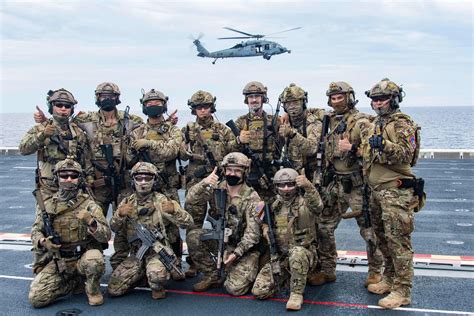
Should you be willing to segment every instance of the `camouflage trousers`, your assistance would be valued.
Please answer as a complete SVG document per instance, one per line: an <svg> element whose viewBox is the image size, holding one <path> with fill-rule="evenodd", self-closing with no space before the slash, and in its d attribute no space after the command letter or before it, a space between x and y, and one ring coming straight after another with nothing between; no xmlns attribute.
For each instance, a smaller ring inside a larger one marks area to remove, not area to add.
<svg viewBox="0 0 474 316"><path fill-rule="evenodd" d="M232 295L238 296L243 295L248 292L256 278L258 270L258 266L260 253L255 250L246 253L235 261L230 267L226 267L226 273L227 275L224 284L226 291ZM211 240L202 241L201 236L207 230L201 229L195 229L188 233L186 240L191 258L199 270L206 276L217 276L216 262L212 259L211 253L216 254L217 252L217 241ZM230 246L227 246L226 253L231 253L234 248Z"/></svg>
<svg viewBox="0 0 474 316"><path fill-rule="evenodd" d="M362 194L361 187L354 187L350 193L345 193L342 185L340 181L336 180L329 184L325 195L323 195L324 203L324 208L319 216L317 233L319 246L318 251L318 255L322 273L329 274L335 274L337 261L337 254L335 232L341 220L344 213L347 212L350 206L352 212L362 212ZM366 244L368 260L368 272L372 274L382 273L383 259L380 250L376 247L377 243L373 227L367 229L362 215L355 218L359 227L359 232Z"/></svg>
<svg viewBox="0 0 474 316"><path fill-rule="evenodd" d="M372 221L377 237L379 247L383 255L384 263L384 278L394 285L392 285L392 291L396 291L406 297L410 297L413 277L413 250L411 240L411 234L414 229L414 208L417 204L417 199L414 199L413 193L413 189L407 189L389 188L391 189L373 190L371 197L371 211Z"/></svg>
<svg viewBox="0 0 474 316"><path fill-rule="evenodd" d="M282 273L279 280L280 286L286 284L288 279L290 280L290 292L303 295L305 289L308 272L314 268L317 262L315 246L309 249L299 246L294 246L289 251L289 255L285 258L281 257L279 262ZM268 262L260 271L257 276L251 293L258 299L265 299L271 296L277 292L277 286L273 276L270 262Z"/></svg>
<svg viewBox="0 0 474 316"><path fill-rule="evenodd" d="M63 273L66 283L64 284L54 262L50 261L45 267L34 279L31 284L28 298L33 307L42 307L50 304L57 299L71 293L74 288L81 282L83 282L83 277L85 277L86 292L92 294L100 292L100 279L105 271L105 263L103 255L100 251L95 249L86 251L79 259L61 259L58 264L64 272Z"/></svg>
<svg viewBox="0 0 474 316"><path fill-rule="evenodd" d="M146 276L149 285L152 290L162 290L164 287L164 283L170 278L170 274L158 258L157 253L147 255L142 261L138 260L135 256L131 256L126 259L113 271L108 284L108 291L111 296L120 296L132 289Z"/></svg>
<svg viewBox="0 0 474 316"><path fill-rule="evenodd" d="M172 250L179 260L179 264L181 264L182 257L183 253L183 243L180 234L179 227L174 224L170 223L170 224L166 226L166 231ZM176 202L180 203L178 192L177 188L167 188L163 190L163 194L169 198L176 201Z"/></svg>

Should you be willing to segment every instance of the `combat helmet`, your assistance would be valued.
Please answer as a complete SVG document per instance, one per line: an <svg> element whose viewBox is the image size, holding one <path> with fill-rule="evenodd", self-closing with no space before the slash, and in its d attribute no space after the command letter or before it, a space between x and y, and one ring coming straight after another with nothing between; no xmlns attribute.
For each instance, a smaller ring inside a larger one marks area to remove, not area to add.
<svg viewBox="0 0 474 316"><path fill-rule="evenodd" d="M71 92L63 88L56 90L50 90L47 94L46 101L47 99L48 108L48 112L53 115L53 107L55 102L66 103L68 103L72 105L71 116L74 111L74 105L78 103Z"/></svg>
<svg viewBox="0 0 474 316"><path fill-rule="evenodd" d="M146 162L137 162L133 167L130 172L132 177L136 175L137 174L149 174L154 175L156 179L158 176L158 170L156 166L154 164Z"/></svg>
<svg viewBox="0 0 474 316"><path fill-rule="evenodd" d="M355 93L353 89L347 82L340 81L338 82L331 82L327 91L326 92L326 96L328 96L328 105L331 106L331 102L330 98L332 95L339 94L345 94L346 96L346 101L347 105L349 108L353 108L358 102L358 100L355 100Z"/></svg>
<svg viewBox="0 0 474 316"><path fill-rule="evenodd" d="M206 91L200 90L199 90L193 94L191 98L191 99L188 100L188 106L190 107L192 115L196 115L196 110L195 108L199 105L203 105L210 104L211 106L211 113L214 113L216 110L216 97L215 97L210 93Z"/></svg>
<svg viewBox="0 0 474 316"><path fill-rule="evenodd" d="M116 105L121 103L119 97L121 93L119 87L115 83L109 82L104 82L99 84L96 88L95 92L96 100L96 104L100 103L99 102L99 95L105 93L117 95Z"/></svg>
<svg viewBox="0 0 474 316"><path fill-rule="evenodd" d="M378 97L383 96L391 96L390 103L390 108L394 109L398 108L400 103L402 102L405 95L403 89L388 78L384 78L370 89L364 93L370 98Z"/></svg>
<svg viewBox="0 0 474 316"><path fill-rule="evenodd" d="M224 157L222 163L222 167L226 168L227 167L241 167L245 169L243 170L248 170L250 167L251 162L249 158L245 155L239 152L231 152Z"/></svg>
<svg viewBox="0 0 474 316"><path fill-rule="evenodd" d="M163 103L163 112L167 112L167 103L169 99L167 95L166 97L163 92L153 89L145 93L143 89L142 90L143 97L139 100L142 105L142 112L146 115L148 115L147 107L146 106L146 102L153 100L161 100Z"/></svg>
<svg viewBox="0 0 474 316"><path fill-rule="evenodd" d="M82 184L82 168L80 164L76 161L74 159L67 157L69 158L67 158L56 163L56 164L53 170L53 181L57 186L59 183L59 175L61 172L70 171L74 172L79 174L79 178L80 180L78 184L79 188Z"/></svg>
<svg viewBox="0 0 474 316"><path fill-rule="evenodd" d="M282 183L295 183L296 181L296 177L298 176L298 172L295 170L291 168L285 168L278 170L275 174L273 179L273 183L276 185Z"/></svg>
<svg viewBox="0 0 474 316"><path fill-rule="evenodd" d="M280 102L284 103L297 100L303 100L303 108L306 109L307 99L307 92L300 87L293 83L292 82L289 86L284 89L279 98Z"/></svg>
<svg viewBox="0 0 474 316"><path fill-rule="evenodd" d="M263 96L263 101L262 99L263 104L268 102L267 91L267 87L266 87L260 82L256 81L252 81L248 83L244 87L243 91L243 95L245 96L244 102L247 104L248 103L247 98L248 95L253 94L259 94Z"/></svg>

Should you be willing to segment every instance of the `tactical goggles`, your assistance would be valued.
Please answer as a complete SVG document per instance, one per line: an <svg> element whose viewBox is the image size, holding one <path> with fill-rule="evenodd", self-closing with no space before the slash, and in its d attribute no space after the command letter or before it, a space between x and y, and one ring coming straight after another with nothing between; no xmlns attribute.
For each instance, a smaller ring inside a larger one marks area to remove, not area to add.
<svg viewBox="0 0 474 316"><path fill-rule="evenodd" d="M140 182L144 181L147 182L152 181L154 179L154 175L150 174L138 174L133 177L135 181Z"/></svg>
<svg viewBox="0 0 474 316"><path fill-rule="evenodd" d="M206 110L211 108L212 104L207 103L205 104L199 104L194 106L193 108L197 110L199 110L206 109Z"/></svg>
<svg viewBox="0 0 474 316"><path fill-rule="evenodd" d="M73 105L69 103L54 103L54 106L58 108L64 108L68 109L72 108Z"/></svg>
<svg viewBox="0 0 474 316"><path fill-rule="evenodd" d="M66 180L70 178L70 179L74 180L79 178L79 174L77 173L59 173L58 177L64 180Z"/></svg>
<svg viewBox="0 0 474 316"><path fill-rule="evenodd" d="M388 100L392 97L388 95L382 95L384 96L379 96L373 97L371 98L373 102L383 102Z"/></svg>
<svg viewBox="0 0 474 316"><path fill-rule="evenodd" d="M277 188L282 189L286 187L288 187L290 189L294 188L296 185L296 183L294 182L288 182L284 183L280 183L276 184Z"/></svg>

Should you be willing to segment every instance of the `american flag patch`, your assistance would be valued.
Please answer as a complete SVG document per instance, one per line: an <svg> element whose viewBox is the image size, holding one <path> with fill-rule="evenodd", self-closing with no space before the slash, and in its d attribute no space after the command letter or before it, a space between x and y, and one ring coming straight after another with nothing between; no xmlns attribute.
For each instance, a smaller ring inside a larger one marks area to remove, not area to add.
<svg viewBox="0 0 474 316"><path fill-rule="evenodd" d="M410 144L412 145L413 149L416 149L417 145L416 144L416 140L414 135L412 135L409 139Z"/></svg>

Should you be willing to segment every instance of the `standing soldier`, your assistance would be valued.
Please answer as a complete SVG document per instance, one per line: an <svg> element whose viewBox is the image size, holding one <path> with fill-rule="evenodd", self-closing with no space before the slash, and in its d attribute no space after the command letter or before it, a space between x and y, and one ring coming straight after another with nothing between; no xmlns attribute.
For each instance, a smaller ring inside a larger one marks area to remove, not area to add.
<svg viewBox="0 0 474 316"><path fill-rule="evenodd" d="M350 207L360 229L360 234L366 243L368 262L368 277L365 282L365 286L381 281L382 258L381 253L376 248L375 235L373 229L367 226L362 215L362 186L364 182L362 171L362 159L357 152L362 140L369 134L371 124L366 115L359 113L355 106L357 102L354 91L350 85L345 82L332 82L326 94L328 98L328 103L334 110L328 114L330 131L326 139L326 162L323 183L326 192L325 199L325 207L320 215L318 223L318 238L320 246L318 250L318 254L320 261L321 271L311 276L309 280L311 285L319 285L336 280L336 266L337 258L336 243L334 233L343 216L350 217L346 213Z"/></svg>
<svg viewBox="0 0 474 316"><path fill-rule="evenodd" d="M133 184L134 193L123 200L111 220L111 227L114 232L125 235L131 243L130 254L112 273L108 286L108 293L113 296L121 296L138 284L141 279L146 278L152 291L152 299L159 299L165 298L164 283L170 278L169 267L173 267L181 272L177 266L178 260L171 250L168 236L167 223L172 223L177 226L186 227L193 223L192 217L182 208L176 200L169 199L164 195L155 191L159 175L155 165L147 162L138 162L132 169L131 173ZM149 234L151 239L143 238Z"/></svg>
<svg viewBox="0 0 474 316"><path fill-rule="evenodd" d="M222 163L225 180L219 183L216 167L210 175L190 189L185 199L188 205L200 204L203 199L208 201L213 198L214 188L225 190L227 196L224 207L224 216L218 219L227 224L220 228L226 232L222 242L226 242L220 251L213 240L203 240L208 230L202 229L195 229L189 232L186 239L190 255L194 263L203 274L202 280L193 286L194 291L201 292L213 287L217 287L221 285L220 271L216 267L216 263L211 256L211 253L217 254L217 263L225 265L227 276L224 283L224 287L230 294L238 296L244 294L250 289L258 271L259 253L256 247L260 240L261 232L256 217L258 210L263 208L263 203L256 192L250 187L245 184L245 179L250 167L250 161L243 153L232 152L225 156ZM218 256L222 249L223 255Z"/></svg>
<svg viewBox="0 0 474 316"><path fill-rule="evenodd" d="M32 229L32 240L34 248L49 251L52 255L52 259L36 277L31 284L29 295L29 301L35 307L42 307L50 304L57 299L70 293L83 282L85 276L85 289L90 305L100 305L104 302L100 287L100 279L105 271L105 263L102 251L102 243L107 243L111 235L110 229L101 209L88 194L80 189L83 179L81 166L70 158L57 163L54 170L55 181L59 183L59 190L43 202L42 195L39 190L35 191L40 208Z"/></svg>
<svg viewBox="0 0 474 316"><path fill-rule="evenodd" d="M382 280L378 283L369 285L368 291L380 295L390 293L378 302L381 307L390 309L411 304L411 293L413 278L413 250L411 242L411 234L414 229L414 213L420 209L424 201L423 187L424 183L423 179L415 177L411 169L415 164L418 156L420 145L420 129L410 117L399 110L399 103L403 101L404 94L403 89L388 79L384 79L375 85L366 94L371 100L371 106L377 114L374 123L375 127L364 149L364 157L368 170L368 181L371 191L371 214L378 242L384 261L384 271Z"/></svg>
<svg viewBox="0 0 474 316"><path fill-rule="evenodd" d="M279 100L283 105L285 111L288 115L289 122L284 123L280 126L279 133L284 141L280 163L284 168L292 168L299 172L304 168L307 176L311 181L314 173L316 160L315 157L317 151L322 129L321 114L324 114L324 110L312 109L312 112L307 111L307 92L293 83L283 90Z"/></svg>
<svg viewBox="0 0 474 316"><path fill-rule="evenodd" d="M87 183L93 183L93 169L90 161L91 157L91 151L86 134L75 123L70 122L70 118L74 111L74 106L77 102L72 94L68 91L63 89L53 91L49 91L47 96L48 110L52 117L46 121L37 125L30 129L20 142L20 151L22 155L29 155L37 151L36 187L40 189L42 194L46 198L54 194L58 190L57 185L53 180L53 173L55 164L67 157L71 158L78 162L87 175ZM47 259L47 254L41 251L34 253L33 272L38 273L44 266Z"/></svg>
<svg viewBox="0 0 474 316"><path fill-rule="evenodd" d="M323 204L318 192L312 183L303 175L299 175L293 168L283 168L276 173L273 181L278 193L277 199L272 206L272 211L265 214L271 216L273 220L267 219L267 223L274 223L274 237L277 254L272 254L271 261L260 270L251 292L259 299L266 299L277 292L281 284L286 283L286 279L290 278L290 288L291 294L286 306L287 310L300 310L303 302L303 296L308 272L317 265L317 244L316 221L317 215L323 208ZM264 224L264 233L271 244L272 240L268 235L269 226ZM305 194L300 194L302 189Z"/></svg>
<svg viewBox="0 0 474 316"><path fill-rule="evenodd" d="M278 127L278 118L266 113L263 109L263 104L268 102L267 89L261 82L253 81L246 84L243 90L244 102L248 105L249 113L241 116L237 119L235 123L240 132L237 138L237 150L245 153L252 160L251 169L246 181L257 191L259 195L265 202L270 203L276 198L271 183L273 176L278 168L272 164L272 160L277 160L280 156L279 150Z"/></svg>
<svg viewBox="0 0 474 316"><path fill-rule="evenodd" d="M158 177L159 189L163 194L179 203L178 189L180 188L180 177L176 168L176 161L178 157L180 146L183 140L181 132L172 122L164 119L163 115L167 110L168 97L159 91L152 89L148 92L143 94L143 96L140 100L143 113L148 116L147 123L136 127L131 134L132 141L129 150L128 160L133 164L138 161L142 161L152 163L158 170ZM168 236L174 252L180 260L182 256L182 243L179 232L179 228L172 223L167 229ZM185 279L172 270L172 279L177 280Z"/></svg>
<svg viewBox="0 0 474 316"><path fill-rule="evenodd" d="M185 160L189 161L186 171L186 191L205 178L212 172L214 168L220 165L225 155L232 151L232 146L235 145L235 138L229 128L222 123L214 121L212 114L216 112L216 99L210 92L199 90L187 101L192 114L196 116L196 121L188 123L183 129L184 139L185 141L181 150L180 157ZM185 208L193 217L194 225L188 230L188 234L193 229L202 227L208 206L208 201L203 199L201 203L194 201L191 205L186 203ZM186 273L186 277L194 277L197 273L196 266L190 261L190 267ZM216 210L212 199L210 202L211 207L210 214L214 217Z"/></svg>

